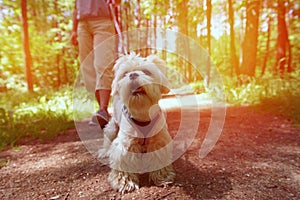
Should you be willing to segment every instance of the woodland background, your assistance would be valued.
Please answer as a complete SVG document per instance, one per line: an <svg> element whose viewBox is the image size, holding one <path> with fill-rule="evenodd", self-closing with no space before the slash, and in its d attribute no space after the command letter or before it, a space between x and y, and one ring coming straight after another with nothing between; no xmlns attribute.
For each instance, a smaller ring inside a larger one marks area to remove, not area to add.
<svg viewBox="0 0 300 200"><path fill-rule="evenodd" d="M269 110L291 116L298 125L300 117L300 106L298 100L300 96L300 5L299 1L285 0L170 0L165 1L159 0L123 0L121 5L114 10L122 31L143 27L157 27L181 32L196 41L207 50L222 76L227 102L233 105L250 105L263 104ZM28 136L46 139L75 126L72 120L72 89L79 69L78 48L71 45L70 38L74 0L58 0L54 1L44 0L0 0L0 97L0 149L8 145L13 145L20 139ZM205 85L202 77L193 72L192 65L177 58L170 66L183 75L196 93L205 91ZM167 59L168 55L163 53L162 57Z"/></svg>

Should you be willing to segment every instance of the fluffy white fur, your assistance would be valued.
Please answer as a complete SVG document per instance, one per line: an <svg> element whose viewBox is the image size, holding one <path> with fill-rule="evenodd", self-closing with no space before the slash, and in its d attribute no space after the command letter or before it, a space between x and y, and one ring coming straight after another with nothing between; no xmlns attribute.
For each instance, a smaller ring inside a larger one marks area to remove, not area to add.
<svg viewBox="0 0 300 200"><path fill-rule="evenodd" d="M139 174L149 172L149 178L155 185L164 186L174 182L175 176L175 172L172 166L172 141L167 129L166 121L157 103L161 98L161 94L169 92L168 86L168 82L161 69L165 67L165 62L155 55L148 56L147 58L143 58L133 53L119 58L114 66L115 76L112 86L113 104L113 114L110 121L104 130L104 140L103 149L99 149L99 157L108 157L111 170L108 179L114 189L123 193L132 191L139 188Z"/></svg>

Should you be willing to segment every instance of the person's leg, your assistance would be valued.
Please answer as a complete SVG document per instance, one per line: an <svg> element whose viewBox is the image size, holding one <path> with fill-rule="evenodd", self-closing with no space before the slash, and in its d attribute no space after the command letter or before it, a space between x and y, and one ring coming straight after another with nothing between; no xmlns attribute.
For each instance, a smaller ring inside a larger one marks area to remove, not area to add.
<svg viewBox="0 0 300 200"><path fill-rule="evenodd" d="M108 107L110 98L111 90L105 89L99 89L101 90L96 90L95 92L95 96L97 100L99 107L100 110L105 110L103 111L108 112Z"/></svg>
<svg viewBox="0 0 300 200"><path fill-rule="evenodd" d="M100 90L96 90L95 93L95 97L99 106L99 109L101 109L101 105L100 107L101 103L100 92Z"/></svg>
<svg viewBox="0 0 300 200"><path fill-rule="evenodd" d="M93 42L93 37L90 31L88 26L88 22L84 21L80 21L78 25L78 39L79 49L80 67L85 87L89 92L93 92L95 91L96 79L96 72L94 66Z"/></svg>
<svg viewBox="0 0 300 200"><path fill-rule="evenodd" d="M95 96L99 105L99 111L97 112L98 116L97 117L101 127L105 126L107 124L109 115L108 112L108 107L110 99L111 87L113 77L112 66L115 59L114 49L115 47L114 40L109 38L113 35L114 31L113 24L108 20L103 20L99 22L95 21L93 22L94 34L94 65L96 72L96 87Z"/></svg>
<svg viewBox="0 0 300 200"><path fill-rule="evenodd" d="M93 92L94 94L96 83L96 71L94 67L94 45L93 36L89 27L89 22L87 21L80 21L78 25L78 37L79 51L80 65L80 69L85 87L86 88L88 92ZM88 123L91 125L96 125L98 124L96 114L94 114L91 119L92 120ZM99 107L100 105L100 101L96 100L99 102Z"/></svg>
<svg viewBox="0 0 300 200"><path fill-rule="evenodd" d="M100 89L95 91L95 96L99 105L99 110L96 112L95 117L102 128L104 128L108 122L110 117L110 116L108 112L108 108L110 97L110 90L102 90Z"/></svg>

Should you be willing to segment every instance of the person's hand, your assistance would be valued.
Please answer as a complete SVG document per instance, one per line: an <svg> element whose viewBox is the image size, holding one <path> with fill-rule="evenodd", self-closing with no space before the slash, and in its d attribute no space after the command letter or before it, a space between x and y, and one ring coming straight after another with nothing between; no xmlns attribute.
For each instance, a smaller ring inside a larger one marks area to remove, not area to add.
<svg viewBox="0 0 300 200"><path fill-rule="evenodd" d="M71 36L71 43L75 46L79 45L78 44L77 36L77 32L76 31L72 31Z"/></svg>

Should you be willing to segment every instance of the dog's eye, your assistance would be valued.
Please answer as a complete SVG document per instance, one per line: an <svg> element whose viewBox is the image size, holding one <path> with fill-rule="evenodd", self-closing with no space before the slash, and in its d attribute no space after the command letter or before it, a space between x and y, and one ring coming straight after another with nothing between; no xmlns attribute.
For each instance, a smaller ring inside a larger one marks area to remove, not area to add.
<svg viewBox="0 0 300 200"><path fill-rule="evenodd" d="M149 76L150 75L152 74L149 70L145 69L141 71L143 72L143 73Z"/></svg>

